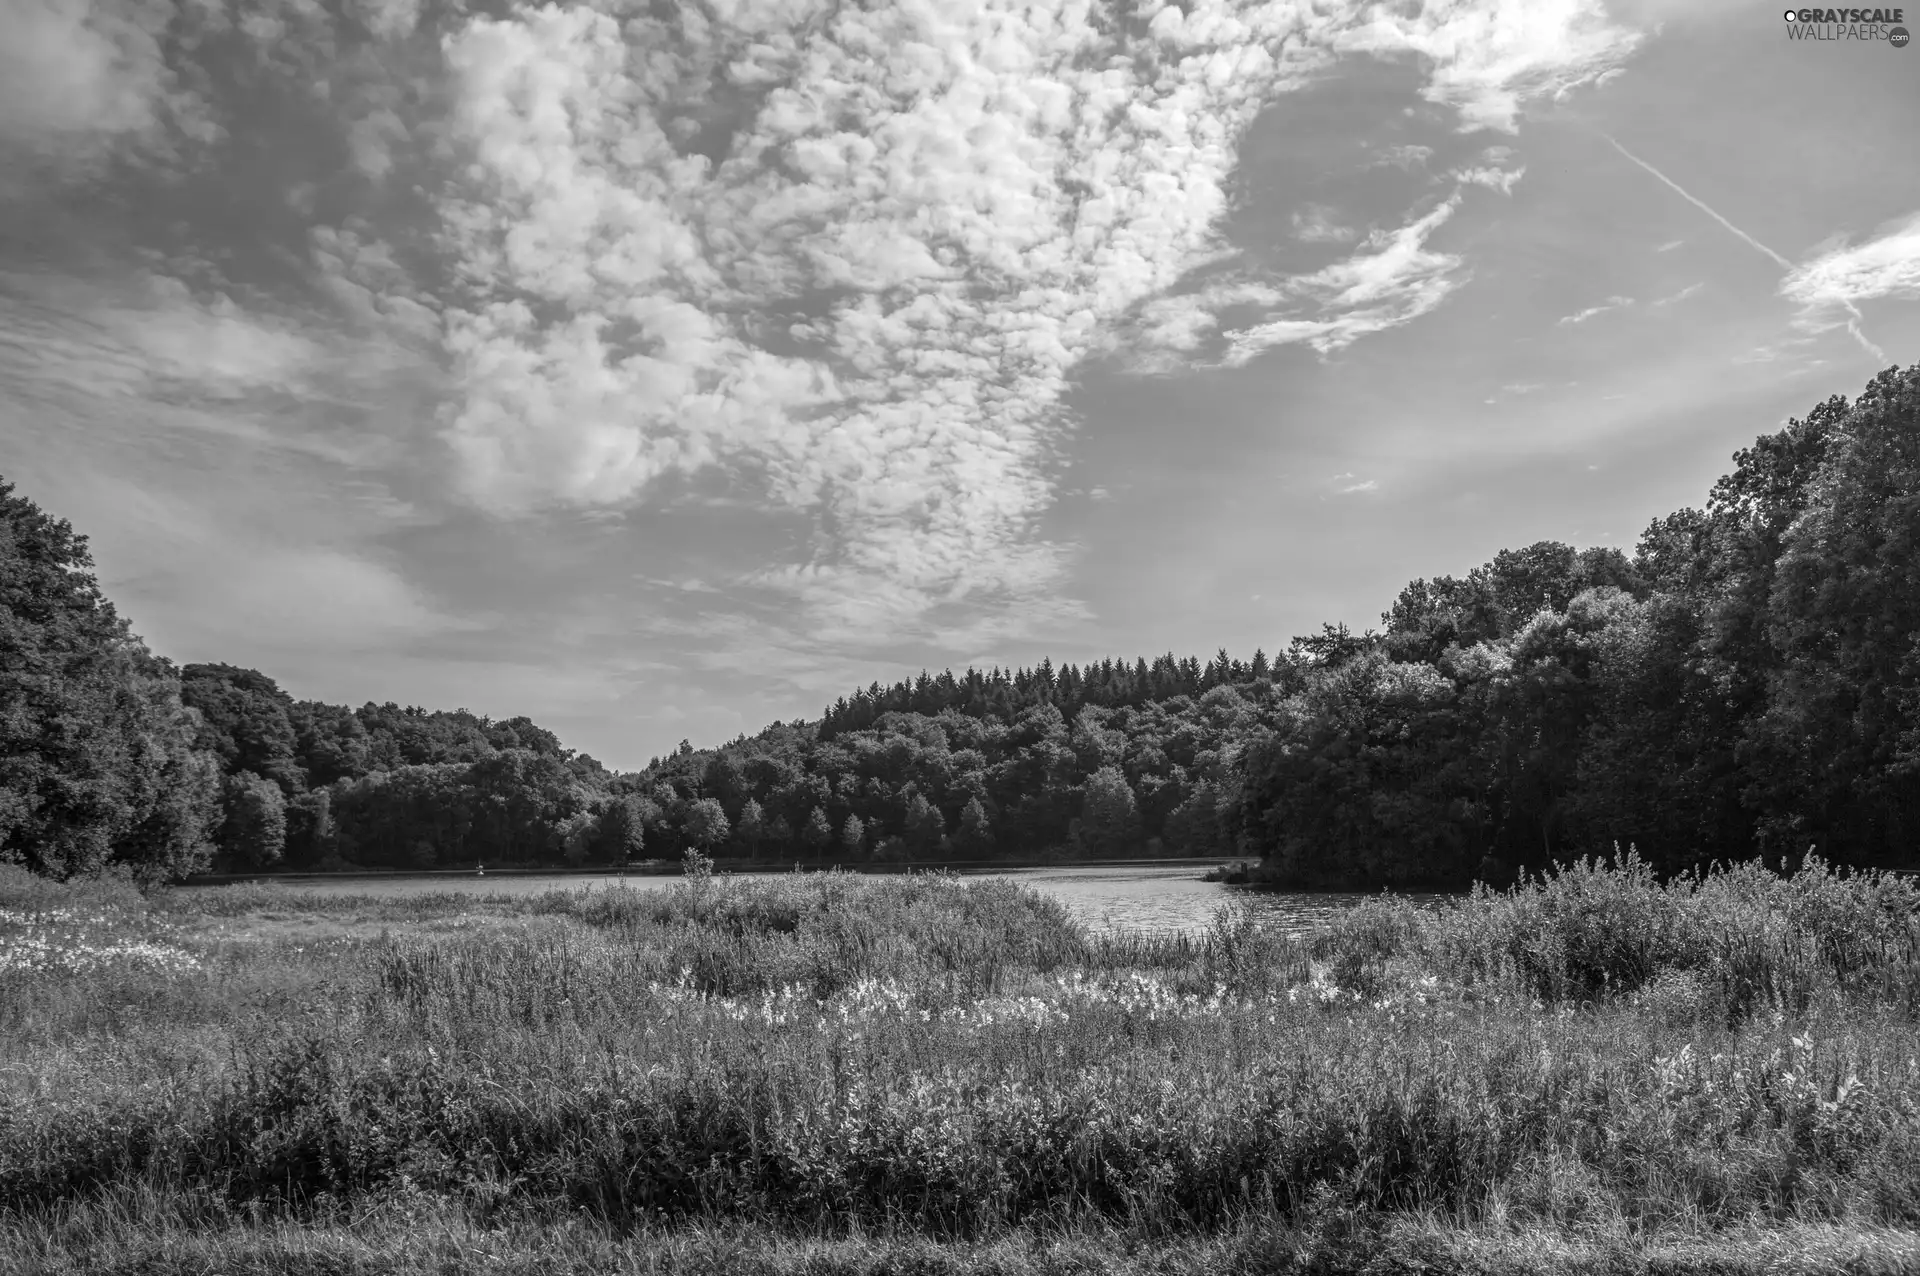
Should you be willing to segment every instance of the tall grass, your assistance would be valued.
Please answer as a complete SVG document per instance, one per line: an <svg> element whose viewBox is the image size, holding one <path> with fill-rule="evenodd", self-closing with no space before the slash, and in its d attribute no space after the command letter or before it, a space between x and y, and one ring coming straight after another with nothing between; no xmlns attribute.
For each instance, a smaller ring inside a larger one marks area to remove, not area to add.
<svg viewBox="0 0 1920 1276"><path fill-rule="evenodd" d="M892 1231L986 1242L1018 1231L1120 1228L1140 1237L1223 1235L1338 1216L1454 1219L1460 1226L1710 1230L1762 1226L1911 1227L1920 1217L1920 894L1893 877L1841 877L1816 862L1785 878L1745 865L1661 885L1632 857L1613 867L1588 862L1436 909L1376 900L1301 938L1228 911L1205 935L1164 937L1084 932L1050 899L1014 886L933 876L691 880L671 888L346 903L245 887L196 895L83 899L0 873L0 953L84 911L92 928L74 943L157 933L190 964L0 967L0 1235L134 1199L319 1225L389 1201L422 1199L486 1220L585 1221L614 1230L757 1225L821 1237ZM213 920L301 913L392 920L387 934L322 942L247 939ZM484 920L456 933L423 934L408 921Z"/></svg>

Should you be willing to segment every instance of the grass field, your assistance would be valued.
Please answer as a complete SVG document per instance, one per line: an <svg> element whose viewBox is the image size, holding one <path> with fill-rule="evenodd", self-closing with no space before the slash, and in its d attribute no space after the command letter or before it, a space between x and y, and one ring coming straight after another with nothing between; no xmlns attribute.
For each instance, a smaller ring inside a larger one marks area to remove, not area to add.
<svg viewBox="0 0 1920 1276"><path fill-rule="evenodd" d="M256 886L147 897L113 882L61 888L0 867L0 1268L78 1272L683 1271L687 1272L1920 1271L1920 895L1908 881L1739 868L1661 887L1631 860L1436 909L1374 902L1309 938L1290 938L1228 913L1202 937L1087 934L1050 900L1006 883L835 875L512 897L321 897Z"/></svg>

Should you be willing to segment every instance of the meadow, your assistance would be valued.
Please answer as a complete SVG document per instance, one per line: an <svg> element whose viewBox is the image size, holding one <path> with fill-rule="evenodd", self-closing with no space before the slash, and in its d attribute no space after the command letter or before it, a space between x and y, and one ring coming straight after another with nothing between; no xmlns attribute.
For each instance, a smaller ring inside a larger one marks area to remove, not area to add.
<svg viewBox="0 0 1920 1276"><path fill-rule="evenodd" d="M61 886L0 866L0 1270L93 1272L675 1271L680 1273L1920 1271L1920 891L1902 878L1838 875L1816 860L1787 877L1748 864L1661 884L1631 855L1429 909L1382 897L1302 936L1228 908L1204 935L1090 933L1047 897L1006 882L821 874L743 881L696 876L670 890L352 898L254 886L146 894L113 879Z"/></svg>

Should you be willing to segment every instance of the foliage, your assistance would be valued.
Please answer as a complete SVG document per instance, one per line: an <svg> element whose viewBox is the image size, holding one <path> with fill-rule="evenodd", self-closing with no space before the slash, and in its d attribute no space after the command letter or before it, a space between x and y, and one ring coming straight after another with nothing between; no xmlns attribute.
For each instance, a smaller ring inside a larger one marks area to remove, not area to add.
<svg viewBox="0 0 1920 1276"><path fill-rule="evenodd" d="M199 712L202 722L196 745L217 755L228 773L246 772L273 780L288 797L307 788L305 771L296 760L296 738L290 714L293 702L272 679L257 671L221 664L188 664L181 669L181 701Z"/></svg>
<svg viewBox="0 0 1920 1276"><path fill-rule="evenodd" d="M1140 658L929 675L854 692L813 721L782 722L710 750L683 746L637 773L615 776L529 721L370 703L355 709L292 699L260 672L209 663L175 674L132 639L85 571L84 541L6 489L5 715L0 715L0 857L66 876L121 859L175 877L207 863L213 833L224 865L256 867L273 859L251 823L209 809L247 773L273 783L286 801L284 864L424 867L467 862L617 861L687 852L777 861L1152 853L1262 856L1264 881L1317 888L1507 884L1546 864L1631 844L1662 879L1721 859L1892 865L1913 859L1920 821L1920 367L1880 373L1856 403L1837 396L1739 453L1704 505L1652 521L1633 553L1544 542L1502 552L1464 576L1416 580L1399 593L1375 634L1329 625L1278 655Z"/></svg>
<svg viewBox="0 0 1920 1276"><path fill-rule="evenodd" d="M217 822L218 788L195 744L197 722L179 700L179 684L168 664L150 654L99 591L85 538L0 482L0 863L19 863L57 878L96 873L117 861L156 875L191 871L207 861L207 828Z"/></svg>
<svg viewBox="0 0 1920 1276"><path fill-rule="evenodd" d="M1836 397L1740 454L1706 506L1653 521L1634 555L1546 542L1502 552L1464 577L1413 581L1373 634L1330 625L1274 658L1156 659L928 675L844 697L816 724L778 723L754 738L656 760L637 781L685 802L712 795L734 812L750 800L797 831L785 851L820 853L816 809L832 828L857 815L877 856L926 857L943 845L970 854L1133 854L1159 841L1177 854L1264 856L1263 881L1317 887L1449 887L1514 881L1529 868L1630 842L1661 877L1724 859L1804 857L1810 846L1835 863L1894 864L1911 858L1920 805L1920 509L1920 369L1882 373L1856 404ZM782 854L776 820L771 833L735 850Z"/></svg>
<svg viewBox="0 0 1920 1276"><path fill-rule="evenodd" d="M278 785L250 772L242 771L228 777L225 786L225 819L220 839L233 867L241 869L266 868L277 862L284 851L287 827L286 802Z"/></svg>
<svg viewBox="0 0 1920 1276"><path fill-rule="evenodd" d="M689 804L686 820L686 837L690 844L704 851L726 840L731 830L725 813L719 802L711 798L703 798Z"/></svg>
<svg viewBox="0 0 1920 1276"><path fill-rule="evenodd" d="M1466 1227L1732 1231L1755 1226L1914 1227L1920 1213L1911 1167L1920 1151L1920 917L1912 884L1812 865L1784 877L1743 866L1662 885L1631 858L1614 867L1587 863L1427 909L1387 898L1350 911L1328 929L1294 936L1230 915L1205 934L1155 937L1081 931L1053 901L1008 883L826 873L533 895L356 900L253 887L152 899L0 875L0 1226L28 1229L119 1200L323 1225L403 1198L495 1218L571 1219L637 1230L725 1222L827 1237L880 1233L986 1239L1026 1228L1106 1227L1194 1243L1253 1224L1363 1232L1439 1216ZM372 921L415 923L380 938L315 940L313 928ZM297 941L238 939L247 925L290 916L306 923Z"/></svg>
<svg viewBox="0 0 1920 1276"><path fill-rule="evenodd" d="M1140 835L1134 794L1123 772L1115 765L1106 765L1087 778L1080 828L1081 845L1092 854L1105 854L1128 849L1136 843Z"/></svg>

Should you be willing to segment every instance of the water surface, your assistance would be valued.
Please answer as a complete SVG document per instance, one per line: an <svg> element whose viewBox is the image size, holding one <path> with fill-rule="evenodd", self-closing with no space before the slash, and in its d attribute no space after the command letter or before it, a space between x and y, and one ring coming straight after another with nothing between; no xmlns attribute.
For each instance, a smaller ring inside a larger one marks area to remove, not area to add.
<svg viewBox="0 0 1920 1276"><path fill-rule="evenodd" d="M1156 932L1205 930L1226 908L1245 908L1291 931L1307 930L1367 897L1359 894L1259 891L1201 880L1216 861L1189 861L1174 863L1071 865L967 871L967 878L1012 880L1059 899L1076 919L1090 927ZM667 889L683 880L677 876L598 874L518 874L481 877L440 873L367 877L277 876L270 880L295 890L327 894L395 896L440 893L520 895L552 890ZM741 873L740 878L771 878L787 874ZM1412 896L1427 903L1438 896Z"/></svg>

